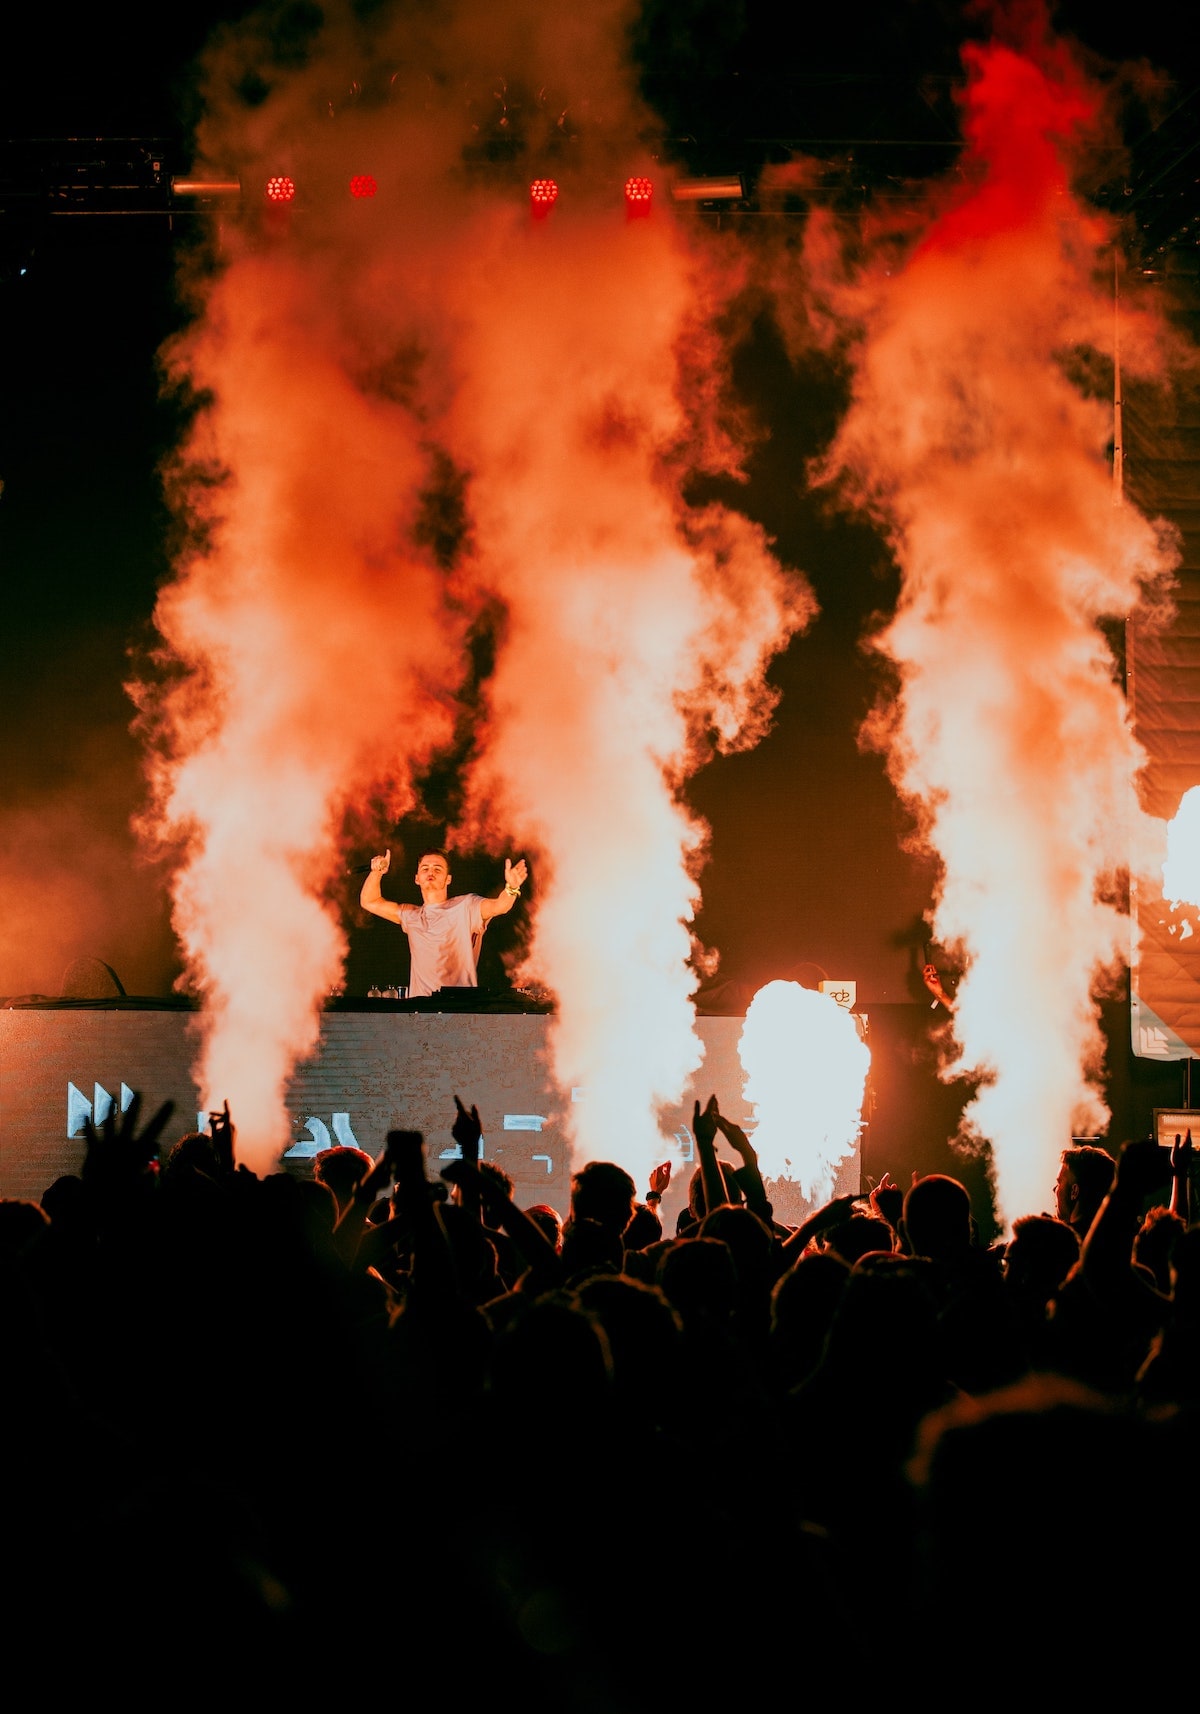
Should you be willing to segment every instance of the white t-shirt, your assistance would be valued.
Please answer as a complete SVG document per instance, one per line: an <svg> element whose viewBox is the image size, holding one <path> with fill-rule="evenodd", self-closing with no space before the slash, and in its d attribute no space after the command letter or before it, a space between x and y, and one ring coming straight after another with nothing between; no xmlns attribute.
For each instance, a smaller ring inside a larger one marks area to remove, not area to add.
<svg viewBox="0 0 1200 1714"><path fill-rule="evenodd" d="M443 903L401 906L400 926L409 938L411 967L408 991L410 997L428 996L445 987L478 986L477 963L482 936L486 926L481 910L482 900L478 894L463 894L450 897Z"/></svg>

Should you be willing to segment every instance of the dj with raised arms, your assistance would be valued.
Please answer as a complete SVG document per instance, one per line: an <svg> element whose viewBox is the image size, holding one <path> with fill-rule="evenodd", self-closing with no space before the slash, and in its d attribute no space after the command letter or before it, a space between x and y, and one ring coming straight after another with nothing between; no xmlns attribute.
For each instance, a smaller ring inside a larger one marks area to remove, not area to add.
<svg viewBox="0 0 1200 1714"><path fill-rule="evenodd" d="M483 934L490 919L512 911L528 873L524 859L505 861L505 885L494 899L471 893L448 896L452 877L445 852L428 850L420 855L414 879L422 897L422 904L397 903L382 896L381 879L390 867L391 851L373 857L359 896L362 908L401 927L409 939L411 966L409 997L429 996L444 988L477 987L477 967Z"/></svg>

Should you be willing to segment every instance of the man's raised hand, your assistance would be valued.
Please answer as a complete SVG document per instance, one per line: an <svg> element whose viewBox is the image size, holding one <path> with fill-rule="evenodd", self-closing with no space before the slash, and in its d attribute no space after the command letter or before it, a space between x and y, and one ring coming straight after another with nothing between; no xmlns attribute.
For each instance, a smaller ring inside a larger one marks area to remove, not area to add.
<svg viewBox="0 0 1200 1714"><path fill-rule="evenodd" d="M213 1110L209 1112L208 1128L215 1145L222 1169L227 1173L233 1173L235 1169L236 1128L231 1119L228 1099L226 1099L221 1110Z"/></svg>
<svg viewBox="0 0 1200 1714"><path fill-rule="evenodd" d="M747 1134L733 1122L718 1113L716 1117L716 1127L748 1165L758 1159Z"/></svg>
<svg viewBox="0 0 1200 1714"><path fill-rule="evenodd" d="M672 1174L672 1162L668 1160L652 1168L649 1177L649 1192L660 1197L664 1195L670 1183Z"/></svg>
<svg viewBox="0 0 1200 1714"><path fill-rule="evenodd" d="M482 1138L482 1128L476 1106L472 1105L469 1111L465 1108L459 1097L455 1094L456 1115L452 1128L452 1136L459 1145L463 1158L472 1162L477 1162L480 1155L480 1146Z"/></svg>
<svg viewBox="0 0 1200 1714"><path fill-rule="evenodd" d="M709 1145L713 1143L717 1132L720 1115L717 1099L715 1093L710 1096L702 1111L698 1098L694 1104L692 1131L698 1143L703 1142Z"/></svg>

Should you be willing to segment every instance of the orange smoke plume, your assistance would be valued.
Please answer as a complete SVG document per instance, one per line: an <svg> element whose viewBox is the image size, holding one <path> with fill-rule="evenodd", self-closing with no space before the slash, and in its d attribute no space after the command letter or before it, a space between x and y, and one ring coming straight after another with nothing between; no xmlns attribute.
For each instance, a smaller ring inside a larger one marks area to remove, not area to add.
<svg viewBox="0 0 1200 1714"><path fill-rule="evenodd" d="M852 282L826 274L824 287L854 327L852 403L826 467L886 527L903 576L899 609L874 644L896 671L896 700L879 710L866 738L886 750L893 782L915 811L920 839L941 859L934 937L958 948L963 962L945 1077L977 1075L982 1085L965 1113L963 1139L991 1142L1000 1220L1048 1207L1057 1156L1073 1134L1103 1132L1107 1123L1096 993L1128 948L1129 927L1111 884L1132 850L1133 781L1142 760L1099 621L1128 616L1174 564L1163 531L1115 498L1109 461L1116 229L1073 192L1072 179L1101 123L1101 100L1058 43L1036 42L1021 50L994 45L968 49L962 105L966 143L956 181L944 188L916 243L892 244ZM1154 324L1143 310L1125 312L1120 344L1127 367L1149 373L1159 361ZM1083 355L1107 377L1109 398L1086 387ZM830 253L826 229L810 248L814 271Z"/></svg>
<svg viewBox="0 0 1200 1714"><path fill-rule="evenodd" d="M344 814L365 814L376 793L405 808L419 767L450 737L465 626L484 600L505 611L464 838L537 856L536 923L528 964L556 991L555 1068L563 1088L585 1088L582 1149L637 1163L661 1158L656 1108L679 1096L702 1051L692 1027L691 925L705 831L685 810L679 788L711 744L752 743L771 715L765 665L812 609L807 589L781 571L759 531L717 506L689 516L679 496L690 467L737 467L712 415L717 352L703 316L736 284L658 200L650 219L626 221L620 190L648 118L631 95L623 3L562 16L540 5L495 10L475 0L440 12L377 13L370 29L331 9L307 39L282 45L252 19L220 39L209 58L203 162L252 186L286 174L297 187L294 205L230 234L226 253L197 284L197 319L168 355L170 371L202 404L176 474L176 492L197 540L157 609L167 671L165 690L144 697L157 746L151 831L186 845L175 888L176 924L205 1007L202 1087L214 1105L226 1097L261 1166L278 1156L287 1072L315 1041L322 996L338 976L345 943L336 908L325 901ZM462 479L467 515L453 542L433 551L422 501L448 467ZM531 221L528 182L549 156L564 189L548 221ZM377 194L355 203L346 186L369 167ZM556 94L583 89L582 120ZM519 63L519 89L496 72Z"/></svg>
<svg viewBox="0 0 1200 1714"><path fill-rule="evenodd" d="M812 610L809 596L783 575L758 530L717 506L685 518L678 497L682 470L668 456L687 428L689 399L681 393L680 341L705 337L694 325L702 265L688 236L664 210L654 222L632 222L600 205L525 244L505 243L486 256L490 296L469 288L458 307L471 342L456 418L472 469L481 573L506 603L507 622L491 686L490 717L474 787L539 852L536 923L524 969L558 996L551 1048L558 1083L583 1095L571 1108L579 1155L621 1160L639 1181L669 1145L659 1131L658 1109L678 1100L703 1051L693 1028L691 938L706 831L686 810L679 788L702 754L696 735L711 728L726 747L757 738L771 709L763 674L771 655Z"/></svg>
<svg viewBox="0 0 1200 1714"><path fill-rule="evenodd" d="M345 226L337 246L272 244L235 231L227 258L205 282L198 319L166 355L170 375L206 400L171 475L173 496L192 526L193 543L155 611L168 676L158 692L138 691L154 741L148 834L186 848L174 885L174 924L186 955L188 982L203 1000L200 1088L209 1107L230 1100L243 1159L257 1170L272 1170L289 1140L282 1091L293 1065L316 1042L322 998L341 973L346 941L337 906L323 896L337 864L341 816L380 788L402 806L410 770L449 736L452 716L438 694L459 680L459 622L449 619L442 573L416 542L418 498L431 473L421 425L386 370L386 319L347 285L370 260L360 232Z"/></svg>

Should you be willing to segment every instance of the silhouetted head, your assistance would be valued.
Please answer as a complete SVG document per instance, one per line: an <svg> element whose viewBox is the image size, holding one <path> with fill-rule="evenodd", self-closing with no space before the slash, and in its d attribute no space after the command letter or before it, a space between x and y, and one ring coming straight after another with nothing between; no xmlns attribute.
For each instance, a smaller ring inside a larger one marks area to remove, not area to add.
<svg viewBox="0 0 1200 1714"><path fill-rule="evenodd" d="M709 1213L700 1225L698 1236L718 1239L727 1245L732 1256L736 1275L739 1317L748 1317L747 1329L765 1336L769 1326L769 1299L777 1274L777 1252L774 1232L757 1214L743 1206L722 1206Z"/></svg>
<svg viewBox="0 0 1200 1714"><path fill-rule="evenodd" d="M18 1261L31 1252L50 1228L50 1219L41 1205L36 1201L18 1198L0 1198L0 1259L7 1261Z"/></svg>
<svg viewBox="0 0 1200 1714"><path fill-rule="evenodd" d="M629 1403L647 1410L652 1420L668 1395L675 1375L683 1324L659 1287L622 1276L595 1276L583 1282L574 1294L584 1309L598 1321L607 1338L612 1361L613 1380L618 1393Z"/></svg>
<svg viewBox="0 0 1200 1714"><path fill-rule="evenodd" d="M864 1210L855 1210L827 1232L826 1247L852 1266L862 1255L877 1252L891 1253L893 1246L893 1232L887 1221L880 1216Z"/></svg>
<svg viewBox="0 0 1200 1714"><path fill-rule="evenodd" d="M313 1159L312 1172L315 1180L326 1185L332 1191L340 1210L345 1207L352 1198L355 1189L371 1169L373 1164L371 1157L363 1149L339 1144L318 1153Z"/></svg>
<svg viewBox="0 0 1200 1714"><path fill-rule="evenodd" d="M81 1177L75 1174L64 1174L56 1178L42 1194L41 1205L54 1225L68 1226L86 1219L90 1205L88 1193Z"/></svg>
<svg viewBox="0 0 1200 1714"><path fill-rule="evenodd" d="M437 1213L453 1257L455 1272L464 1295L473 1303L482 1304L501 1293L504 1287L498 1271L497 1249L473 1214L447 1201L438 1205Z"/></svg>
<svg viewBox="0 0 1200 1714"><path fill-rule="evenodd" d="M556 1253L561 1251L563 1228L562 1218L552 1206L547 1204L536 1204L525 1210L526 1214L539 1226L555 1249Z"/></svg>
<svg viewBox="0 0 1200 1714"><path fill-rule="evenodd" d="M1007 1287L1046 1303L1057 1291L1079 1258L1080 1238L1074 1228L1061 1219L1043 1214L1029 1214L1013 1222L1012 1235L1004 1251L1004 1276Z"/></svg>
<svg viewBox="0 0 1200 1714"><path fill-rule="evenodd" d="M1115 1159L1109 1152L1097 1145L1083 1144L1070 1147L1062 1151L1059 1171L1054 1186L1057 1216L1085 1234L1112 1184L1115 1173Z"/></svg>
<svg viewBox="0 0 1200 1714"><path fill-rule="evenodd" d="M1173 1249L1171 1259L1171 1283L1176 1312L1194 1318L1200 1305L1200 1225L1192 1224L1179 1234Z"/></svg>
<svg viewBox="0 0 1200 1714"><path fill-rule="evenodd" d="M514 1181L510 1174L495 1162L481 1159L478 1163L479 1172L506 1198L511 1198L514 1191Z"/></svg>
<svg viewBox="0 0 1200 1714"><path fill-rule="evenodd" d="M593 1161L586 1164L571 1177L571 1221L594 1221L619 1235L623 1233L632 1215L636 1198L636 1186L630 1174L614 1162Z"/></svg>
<svg viewBox="0 0 1200 1714"><path fill-rule="evenodd" d="M693 1170L688 1186L688 1209L696 1222L702 1221L708 1211L704 1193L701 1167L697 1166ZM726 1188L725 1201L737 1206L742 1200L732 1163L718 1160L717 1164Z"/></svg>
<svg viewBox="0 0 1200 1714"><path fill-rule="evenodd" d="M573 1432L604 1410L612 1384L612 1360L606 1333L598 1320L565 1294L550 1293L522 1302L494 1337L488 1353L485 1385L492 1404L502 1406L518 1425L532 1424L543 1435L548 1424L570 1423Z"/></svg>
<svg viewBox="0 0 1200 1714"><path fill-rule="evenodd" d="M658 1241L663 1235L662 1223L657 1213L649 1205L637 1204L622 1235L624 1248L628 1251L642 1251L649 1245Z"/></svg>
<svg viewBox="0 0 1200 1714"><path fill-rule="evenodd" d="M209 1133L193 1131L181 1135L167 1152L161 1164L161 1180L164 1185L200 1178L216 1182L224 1178L224 1163L216 1143Z"/></svg>
<svg viewBox="0 0 1200 1714"><path fill-rule="evenodd" d="M595 1220L587 1219L570 1219L564 1224L561 1251L564 1278L569 1282L576 1282L595 1273L619 1274L623 1268L624 1248L621 1233Z"/></svg>
<svg viewBox="0 0 1200 1714"><path fill-rule="evenodd" d="M801 1337L816 1342L818 1350L850 1273L850 1265L833 1250L807 1252L779 1278L772 1291L771 1308L772 1332L790 1340Z"/></svg>
<svg viewBox="0 0 1200 1714"><path fill-rule="evenodd" d="M917 1180L906 1193L903 1204L902 1227L907 1246L913 1255L944 1259L955 1259L970 1249L973 1233L970 1198L964 1184L948 1175L931 1174Z"/></svg>
<svg viewBox="0 0 1200 1714"><path fill-rule="evenodd" d="M698 1236L673 1242L661 1255L656 1270L656 1282L687 1325L701 1319L724 1323L735 1313L737 1298L737 1274L730 1246L715 1236Z"/></svg>

